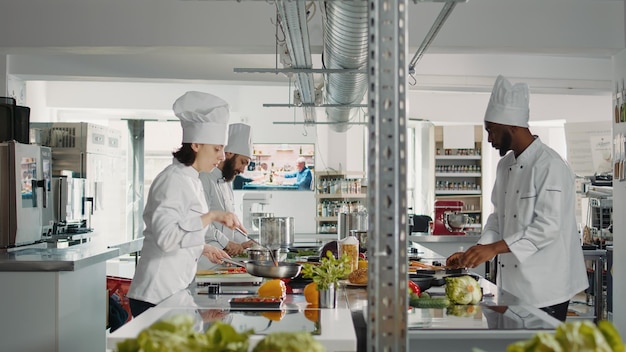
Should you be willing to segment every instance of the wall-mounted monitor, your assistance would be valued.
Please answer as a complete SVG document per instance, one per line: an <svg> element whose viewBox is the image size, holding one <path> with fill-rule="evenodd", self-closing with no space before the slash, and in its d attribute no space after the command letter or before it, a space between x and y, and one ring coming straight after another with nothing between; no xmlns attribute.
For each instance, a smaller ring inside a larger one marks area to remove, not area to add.
<svg viewBox="0 0 626 352"><path fill-rule="evenodd" d="M242 174L237 176L233 182L233 189L254 190L285 190L310 191L314 189L315 155L315 144L311 143L307 144L269 144L254 144L253 155L246 171Z"/></svg>

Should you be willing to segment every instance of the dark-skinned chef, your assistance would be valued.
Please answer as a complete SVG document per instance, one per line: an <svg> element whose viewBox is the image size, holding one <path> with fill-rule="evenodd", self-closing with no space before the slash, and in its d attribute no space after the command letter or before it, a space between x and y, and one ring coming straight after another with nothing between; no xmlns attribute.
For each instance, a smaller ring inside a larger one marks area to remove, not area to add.
<svg viewBox="0 0 626 352"><path fill-rule="evenodd" d="M572 297L586 289L589 285L575 217L575 176L568 164L558 153L546 145L529 131L529 87L523 83L512 84L502 76L498 76L493 88L485 115L484 122L489 141L502 157L497 166L495 185L491 199L495 210L488 218L478 243L466 251L452 254L447 260L447 265L473 268L492 259L497 256L497 285L528 304L541 309L557 319L565 321L569 302Z"/></svg>

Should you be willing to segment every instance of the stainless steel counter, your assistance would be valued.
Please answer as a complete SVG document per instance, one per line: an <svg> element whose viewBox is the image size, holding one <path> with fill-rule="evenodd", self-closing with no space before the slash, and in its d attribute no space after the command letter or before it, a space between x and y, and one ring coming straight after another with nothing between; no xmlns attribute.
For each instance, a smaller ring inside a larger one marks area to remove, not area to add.
<svg viewBox="0 0 626 352"><path fill-rule="evenodd" d="M260 308L243 307L234 309L230 304L230 300L235 297L254 295L259 288L254 286L246 288L242 287L243 292L224 292L220 294L209 294L205 287L196 288L192 284L189 289L180 291L153 308L149 309L120 328L107 336L107 345L108 349L114 349L117 343L129 338L135 338L142 330L156 321L177 314L186 314L194 317L196 323L195 327L199 330L205 330L214 320L220 320L229 323L239 331L252 329L256 332L250 336L251 348L268 333L277 332L284 332L307 331L330 352L348 352L357 350L355 330L352 328L350 311L347 307L345 299L338 299L337 309L321 309L308 306L302 294L288 294L280 307ZM244 278L241 284L247 284L249 280ZM343 298L343 293L340 289L339 295Z"/></svg>
<svg viewBox="0 0 626 352"><path fill-rule="evenodd" d="M509 293L498 288L491 282L481 278L480 283L485 295L482 302L475 306L458 306L453 309L420 309L414 308L408 311L408 330L410 350L437 351L470 351L475 347L487 351L504 351L510 343L529 338L539 331L553 331L560 322L539 309L521 303L519 299ZM367 293L365 289L347 287L346 291L349 305L352 313L360 350L365 341L367 310ZM445 295L443 287L434 287L426 291L433 296Z"/></svg>
<svg viewBox="0 0 626 352"><path fill-rule="evenodd" d="M84 268L93 264L102 262L119 256L119 249L115 248L104 248L88 243L64 248L41 248L33 247L15 250L11 252L0 253L0 271L75 271Z"/></svg>

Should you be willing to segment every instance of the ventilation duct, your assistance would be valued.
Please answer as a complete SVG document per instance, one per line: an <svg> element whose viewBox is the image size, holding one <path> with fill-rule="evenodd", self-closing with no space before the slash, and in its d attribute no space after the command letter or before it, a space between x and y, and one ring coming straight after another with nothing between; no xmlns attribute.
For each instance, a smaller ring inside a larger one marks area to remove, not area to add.
<svg viewBox="0 0 626 352"><path fill-rule="evenodd" d="M276 3L279 23L285 37L284 42L276 38L279 46L286 47L290 62L286 64L291 68L300 69L312 69L312 61L308 28L308 14L309 6L314 6L313 1L308 5L303 1L278 0ZM314 105L315 101L315 93L314 78L312 73L296 73L296 87L298 90L295 95L298 103L306 106L304 108L305 123L312 123L316 120L314 107L305 105Z"/></svg>
<svg viewBox="0 0 626 352"><path fill-rule="evenodd" d="M323 59L324 69L358 69L365 70L367 65L368 41L368 1L329 1L324 3L324 38ZM326 104L360 104L367 89L368 76L364 73L355 73L351 74L339 73L328 73L324 75L325 89ZM348 123L355 114L355 108L345 107L326 107L326 113L329 121L334 123L329 126L337 132L344 132L350 127Z"/></svg>

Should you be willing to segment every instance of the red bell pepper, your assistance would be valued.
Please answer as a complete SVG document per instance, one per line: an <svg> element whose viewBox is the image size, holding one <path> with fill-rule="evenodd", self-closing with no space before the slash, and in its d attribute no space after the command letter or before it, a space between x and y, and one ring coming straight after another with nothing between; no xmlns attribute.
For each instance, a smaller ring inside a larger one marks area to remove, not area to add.
<svg viewBox="0 0 626 352"><path fill-rule="evenodd" d="M419 297L421 293L421 290L419 286L414 282L410 280L408 280L408 287L410 291Z"/></svg>

